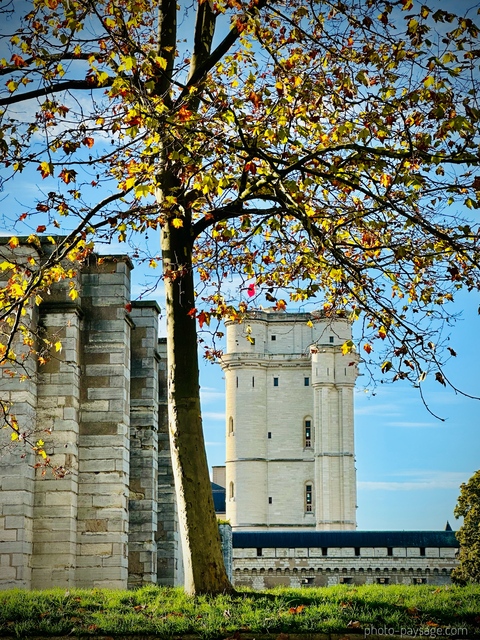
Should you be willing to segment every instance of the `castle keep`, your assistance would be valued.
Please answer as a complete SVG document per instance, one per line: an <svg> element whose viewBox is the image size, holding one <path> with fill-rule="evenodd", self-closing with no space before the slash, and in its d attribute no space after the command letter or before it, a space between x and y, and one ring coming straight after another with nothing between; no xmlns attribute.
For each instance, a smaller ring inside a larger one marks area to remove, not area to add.
<svg viewBox="0 0 480 640"><path fill-rule="evenodd" d="M331 320L314 314L257 311L249 314L246 324L227 323L227 349L222 361L226 382L227 433L226 438L226 515L235 531L246 528L265 529L292 527L311 528L319 530L347 530L356 528L356 484L354 454L353 390L357 374L356 355L342 355L341 346L351 338L350 324L344 319Z"/></svg>
<svg viewBox="0 0 480 640"><path fill-rule="evenodd" d="M158 339L158 306L153 302L130 302L130 260L124 256L93 257L78 271L76 285L80 295L74 302L67 296L68 290L61 282L51 287L51 295L32 313L32 326L63 347L41 366L31 357L25 361L30 377L23 382L17 377L10 377L4 367L0 369L0 386L3 400L12 402L21 428L34 433L33 437L42 439L52 464L65 467L68 471L64 478L56 479L33 467L38 460L27 445L22 460L18 442L9 452L10 430L0 429L2 456L0 463L0 588L42 588L46 586L123 588L152 583L173 585L181 580L175 518L175 505L166 420L166 344Z"/></svg>

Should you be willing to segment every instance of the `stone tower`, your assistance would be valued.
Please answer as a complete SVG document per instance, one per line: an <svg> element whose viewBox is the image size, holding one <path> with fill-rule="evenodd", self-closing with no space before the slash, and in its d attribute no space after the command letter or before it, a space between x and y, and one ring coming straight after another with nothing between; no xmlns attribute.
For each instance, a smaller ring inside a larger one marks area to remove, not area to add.
<svg viewBox="0 0 480 640"><path fill-rule="evenodd" d="M244 324L227 323L227 347L222 364L226 381L226 515L235 530L300 527L321 530L351 530L356 528L356 479L354 459L354 430L353 391L357 374L356 355L342 355L342 344L351 338L351 326L345 319L330 319L314 313L286 313L263 310L250 313Z"/></svg>

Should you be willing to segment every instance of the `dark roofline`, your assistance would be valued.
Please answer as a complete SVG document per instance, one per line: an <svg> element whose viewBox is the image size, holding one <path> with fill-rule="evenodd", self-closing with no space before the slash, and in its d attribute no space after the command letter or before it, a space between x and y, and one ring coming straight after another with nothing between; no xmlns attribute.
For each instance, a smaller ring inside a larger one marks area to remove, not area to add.
<svg viewBox="0 0 480 640"><path fill-rule="evenodd" d="M453 531L233 531L233 548L309 548L332 547L442 547L458 548L459 544Z"/></svg>

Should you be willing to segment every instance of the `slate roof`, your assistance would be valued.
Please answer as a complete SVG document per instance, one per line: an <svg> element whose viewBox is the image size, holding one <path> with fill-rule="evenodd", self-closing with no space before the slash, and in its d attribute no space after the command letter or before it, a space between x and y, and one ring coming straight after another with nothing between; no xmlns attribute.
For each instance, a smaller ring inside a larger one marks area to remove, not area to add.
<svg viewBox="0 0 480 640"><path fill-rule="evenodd" d="M233 548L309 548L332 547L443 547L458 548L459 544L453 531L233 531Z"/></svg>
<svg viewBox="0 0 480 640"><path fill-rule="evenodd" d="M215 512L224 514L226 510L226 489L215 483L211 482L212 491L214 504Z"/></svg>

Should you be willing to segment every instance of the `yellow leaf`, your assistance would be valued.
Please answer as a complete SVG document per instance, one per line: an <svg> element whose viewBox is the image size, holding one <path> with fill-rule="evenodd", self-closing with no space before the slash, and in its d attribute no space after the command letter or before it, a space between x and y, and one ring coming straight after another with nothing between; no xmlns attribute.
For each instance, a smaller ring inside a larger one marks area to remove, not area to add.
<svg viewBox="0 0 480 640"><path fill-rule="evenodd" d="M40 439L40 440L37 441L36 446L38 447L42 447L44 445L44 441Z"/></svg>
<svg viewBox="0 0 480 640"><path fill-rule="evenodd" d="M69 292L69 297L73 300L77 299L79 295L77 290L74 288L72 288Z"/></svg>
<svg viewBox="0 0 480 640"><path fill-rule="evenodd" d="M342 354L345 355L352 352L354 348L354 344L352 340L349 340L342 344Z"/></svg>
<svg viewBox="0 0 480 640"><path fill-rule="evenodd" d="M62 350L62 343L59 341L58 340L55 344L55 349L58 353L59 352Z"/></svg>
<svg viewBox="0 0 480 640"><path fill-rule="evenodd" d="M11 436L11 440L14 441L18 440L19 436L17 432L15 431L13 432L12 432Z"/></svg>
<svg viewBox="0 0 480 640"><path fill-rule="evenodd" d="M183 220L179 218L174 218L171 223L173 227L177 228L181 228L183 225Z"/></svg>
<svg viewBox="0 0 480 640"><path fill-rule="evenodd" d="M12 237L9 241L9 247L13 249L19 245L19 241L17 237Z"/></svg>

